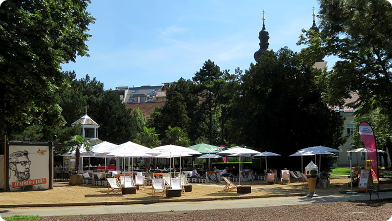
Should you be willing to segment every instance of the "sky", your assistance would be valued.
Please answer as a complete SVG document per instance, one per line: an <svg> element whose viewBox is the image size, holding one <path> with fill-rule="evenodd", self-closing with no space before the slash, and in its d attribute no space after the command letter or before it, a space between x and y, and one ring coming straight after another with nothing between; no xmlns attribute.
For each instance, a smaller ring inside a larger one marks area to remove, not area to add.
<svg viewBox="0 0 392 221"><path fill-rule="evenodd" d="M294 51L299 52L304 46L296 46L303 28L308 29L312 26L313 18L313 6L317 15L319 8L318 0L279 0L271 1L249 0L244 1L232 0L145 0L141 1L119 0L104 1L100 0L93 0L87 9L97 21L89 26L91 37L87 43L90 57L77 57L76 62L62 65L63 71L75 71L77 79L84 78L87 74L103 83L105 90L114 89L118 86L136 87L146 85L158 86L170 82L176 81L181 78L190 79L201 69L205 61L209 59L223 70L230 70L231 74L238 67L242 70L249 69L251 63L255 63L253 55L259 48L258 32L262 29L263 20L263 9L265 13L265 26L270 35L269 48L276 51L285 46ZM323 59L328 62L328 58Z"/></svg>

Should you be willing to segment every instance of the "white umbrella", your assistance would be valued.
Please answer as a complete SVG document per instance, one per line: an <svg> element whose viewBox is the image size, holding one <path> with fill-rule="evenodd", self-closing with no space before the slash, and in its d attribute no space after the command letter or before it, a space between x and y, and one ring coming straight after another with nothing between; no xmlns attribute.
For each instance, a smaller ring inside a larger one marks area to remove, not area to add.
<svg viewBox="0 0 392 221"><path fill-rule="evenodd" d="M235 148L230 148L226 150L217 153L220 154L229 154L233 155L233 154L240 157L240 162L241 160L241 156L245 155L260 154L261 152L253 150L253 149L238 147L233 147ZM239 177L242 176L241 175L240 163L239 165ZM241 179L239 178L239 185L240 185L240 181Z"/></svg>
<svg viewBox="0 0 392 221"><path fill-rule="evenodd" d="M309 147L298 150L301 151L317 151L324 152L322 151L327 152L340 152L342 151L333 148L322 146L312 146L314 147Z"/></svg>
<svg viewBox="0 0 392 221"><path fill-rule="evenodd" d="M197 154L201 154L201 153L195 150L188 148L180 146L174 145L166 145L162 146L156 147L145 152L147 153L155 156L159 156L159 155L163 158L171 158L176 156L181 158L181 156L193 155ZM170 162L170 170L171 168L171 160ZM180 166L180 174L181 172L181 165ZM161 155L162 154L166 154L168 155ZM169 157L162 157L164 156L168 156ZM180 158L180 162L181 164L181 159Z"/></svg>
<svg viewBox="0 0 392 221"><path fill-rule="evenodd" d="M91 147L91 151L95 153L94 154L95 156L99 156L104 157L105 163L105 171L107 168L107 163L106 159L107 157L107 153L111 152L114 148L118 147L119 146L110 142L104 141Z"/></svg>
<svg viewBox="0 0 392 221"><path fill-rule="evenodd" d="M222 156L215 154L206 154L202 155L196 158L202 158L200 159L207 158L221 158Z"/></svg>
<svg viewBox="0 0 392 221"><path fill-rule="evenodd" d="M91 147L91 151L95 153L108 153L112 151L112 150L118 146L118 145L105 141L102 142Z"/></svg>
<svg viewBox="0 0 392 221"><path fill-rule="evenodd" d="M132 157L132 166L133 164L133 158L136 157L151 157L151 155L145 152L151 149L149 148L129 141L120 145L119 145L112 150L108 155L111 155L119 157ZM133 172L133 165L132 167L132 174ZM124 166L124 172L125 170L125 164ZM124 161L122 162L125 162L125 158Z"/></svg>
<svg viewBox="0 0 392 221"><path fill-rule="evenodd" d="M320 171L321 161L321 155L332 155L334 154L330 152L325 150L319 149L319 150L315 148L304 148L289 156L301 156L301 173L303 169L303 156L308 156L315 155L315 163L316 161L316 155L320 155L320 159L319 162L320 166L318 168ZM341 152L336 150L335 150L335 152Z"/></svg>
<svg viewBox="0 0 392 221"><path fill-rule="evenodd" d="M264 151L266 152L262 152L259 154L253 155L256 156L262 156L260 157L264 156L265 157L266 171L268 167L267 166L267 157L270 156L281 156L281 155L276 153L270 152Z"/></svg>

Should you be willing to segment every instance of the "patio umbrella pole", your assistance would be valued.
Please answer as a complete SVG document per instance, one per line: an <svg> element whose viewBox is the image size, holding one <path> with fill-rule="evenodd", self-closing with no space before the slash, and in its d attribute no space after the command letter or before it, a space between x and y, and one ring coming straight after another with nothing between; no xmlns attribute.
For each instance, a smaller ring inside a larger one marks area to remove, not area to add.
<svg viewBox="0 0 392 221"><path fill-rule="evenodd" d="M355 194L358 192L352 191L353 185L353 181L352 166L352 162L350 158L350 171L351 185L351 190L345 193L350 194Z"/></svg>

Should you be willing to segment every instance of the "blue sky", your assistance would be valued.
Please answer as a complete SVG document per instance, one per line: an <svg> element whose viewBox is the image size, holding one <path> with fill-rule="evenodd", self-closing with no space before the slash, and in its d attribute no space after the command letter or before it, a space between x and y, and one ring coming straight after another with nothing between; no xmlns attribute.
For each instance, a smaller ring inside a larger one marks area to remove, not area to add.
<svg viewBox="0 0 392 221"><path fill-rule="evenodd" d="M92 36L87 43L89 50L90 57L78 57L75 63L63 64L63 71L75 70L78 79L88 75L103 83L105 89L113 89L117 86L161 85L162 83L176 81L180 78L191 79L198 70L202 67L204 62L209 59L213 61L223 70L229 69L232 74L237 66L243 70L249 69L250 63L255 63L253 55L259 48L258 34L262 27L262 11L265 10L265 24L270 36L269 43L269 48L276 51L285 46L294 51L299 51L303 46L296 45L303 28L308 29L312 26L313 6L317 15L319 5L317 0L303 0L299 1L287 0L264 1L256 0L239 1L235 0L201 0L197 1L183 0L155 0L133 1L126 0L104 1L93 0L87 10L96 18L95 24L90 25L90 32Z"/></svg>

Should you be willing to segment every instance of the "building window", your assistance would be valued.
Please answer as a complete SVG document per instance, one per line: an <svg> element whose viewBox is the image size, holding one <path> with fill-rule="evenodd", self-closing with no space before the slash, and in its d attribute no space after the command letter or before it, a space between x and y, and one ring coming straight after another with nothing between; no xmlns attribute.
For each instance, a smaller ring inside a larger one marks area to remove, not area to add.
<svg viewBox="0 0 392 221"><path fill-rule="evenodd" d="M367 153L366 152L362 152L361 155L361 161L365 161L366 159L366 155Z"/></svg>
<svg viewBox="0 0 392 221"><path fill-rule="evenodd" d="M85 138L95 138L94 133L94 128L85 128Z"/></svg>
<svg viewBox="0 0 392 221"><path fill-rule="evenodd" d="M346 125L346 135L351 136L354 132L354 130L355 126L351 124L347 124L349 125Z"/></svg>
<svg viewBox="0 0 392 221"><path fill-rule="evenodd" d="M347 161L351 161L352 159L352 153L350 152L348 152L347 159Z"/></svg>

